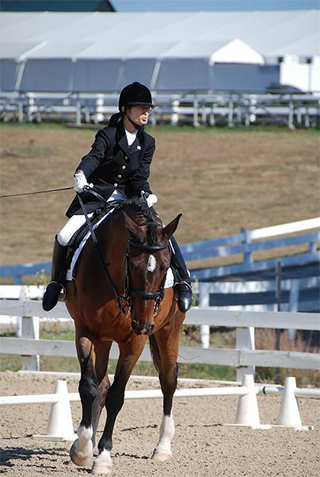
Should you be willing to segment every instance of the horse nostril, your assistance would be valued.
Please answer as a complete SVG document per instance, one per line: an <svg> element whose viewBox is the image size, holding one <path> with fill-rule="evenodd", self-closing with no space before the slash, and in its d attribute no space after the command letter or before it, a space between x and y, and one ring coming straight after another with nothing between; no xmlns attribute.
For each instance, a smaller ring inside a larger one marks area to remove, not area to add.
<svg viewBox="0 0 320 477"><path fill-rule="evenodd" d="M148 323L145 327L148 333L149 333L153 330L155 325L153 324Z"/></svg>
<svg viewBox="0 0 320 477"><path fill-rule="evenodd" d="M140 324L134 319L132 319L131 322L131 326L134 332L139 335L142 334L150 334L154 328L155 324L153 323L148 323L146 319L143 325L141 322Z"/></svg>
<svg viewBox="0 0 320 477"><path fill-rule="evenodd" d="M133 321L132 319L131 326L133 330L136 334L141 334L141 330L139 330L137 323L134 319Z"/></svg>

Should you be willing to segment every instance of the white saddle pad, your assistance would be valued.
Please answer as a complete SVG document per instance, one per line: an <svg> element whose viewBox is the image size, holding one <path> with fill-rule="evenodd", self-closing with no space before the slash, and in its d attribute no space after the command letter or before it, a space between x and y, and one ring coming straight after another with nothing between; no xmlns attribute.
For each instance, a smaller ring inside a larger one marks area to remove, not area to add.
<svg viewBox="0 0 320 477"><path fill-rule="evenodd" d="M70 267L67 272L66 276L66 280L71 281L73 277L73 271L74 269L81 252L84 246L91 234L89 230L80 243L73 256L72 259ZM173 286L174 282L174 280L173 273L171 268L169 268L167 273L165 285L165 288L169 288ZM115 209L112 209L93 226L93 230L95 230L106 217L111 214L114 210Z"/></svg>
<svg viewBox="0 0 320 477"><path fill-rule="evenodd" d="M71 281L73 277L73 271L78 259L81 252L84 246L91 234L91 231L89 230L80 243L73 256L71 262L70 267L67 272L66 276L66 280L67 280ZM114 208L113 208L93 226L93 230L95 230L100 224L100 223L104 221L106 217L108 217L114 210Z"/></svg>

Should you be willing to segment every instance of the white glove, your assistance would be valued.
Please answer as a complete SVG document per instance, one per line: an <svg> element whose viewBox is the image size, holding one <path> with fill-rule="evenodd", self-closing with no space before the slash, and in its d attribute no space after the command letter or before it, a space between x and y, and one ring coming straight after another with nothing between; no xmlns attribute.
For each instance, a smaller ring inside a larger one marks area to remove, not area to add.
<svg viewBox="0 0 320 477"><path fill-rule="evenodd" d="M74 178L74 187L73 187L76 192L82 192L85 186L93 187L93 184L88 184L87 180L83 172L81 171L79 171L75 173Z"/></svg>
<svg viewBox="0 0 320 477"><path fill-rule="evenodd" d="M150 194L146 199L149 209L150 208L155 204L157 203L158 199L156 195L154 194Z"/></svg>

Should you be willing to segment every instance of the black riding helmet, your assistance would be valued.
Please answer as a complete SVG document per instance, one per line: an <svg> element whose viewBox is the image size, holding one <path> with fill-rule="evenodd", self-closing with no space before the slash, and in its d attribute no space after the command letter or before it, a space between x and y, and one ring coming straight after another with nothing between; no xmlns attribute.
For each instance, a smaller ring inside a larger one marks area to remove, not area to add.
<svg viewBox="0 0 320 477"><path fill-rule="evenodd" d="M152 96L150 90L144 85L138 82L133 82L135 83L130 84L123 88L120 94L119 99L118 108L119 106L119 111L122 111L122 108L128 106L139 105L153 108L154 106L152 100Z"/></svg>

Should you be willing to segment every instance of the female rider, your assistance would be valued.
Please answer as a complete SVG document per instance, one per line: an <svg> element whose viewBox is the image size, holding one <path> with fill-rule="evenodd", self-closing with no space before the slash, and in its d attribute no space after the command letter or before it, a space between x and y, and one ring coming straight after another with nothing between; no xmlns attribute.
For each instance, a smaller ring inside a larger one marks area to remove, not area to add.
<svg viewBox="0 0 320 477"><path fill-rule="evenodd" d="M157 197L152 193L148 181L151 163L155 149L155 140L142 129L148 123L148 118L153 106L151 93L147 87L135 81L123 89L120 94L119 101L119 113L115 114L110 118L108 126L98 131L90 152L83 157L74 175L74 188L76 192L81 193L87 214L91 214L103 204L96 197L84 191L85 186L94 187L96 191L108 201L117 200L125 200L133 196L140 196L143 191L150 208L157 202ZM86 222L77 195L72 202L66 214L69 219L55 239L51 272L51 280L46 289L43 299L43 309L48 312L56 305L61 291L64 287L67 268L66 256L69 242L74 233ZM171 243L173 251L171 265L173 269L175 278L175 288L178 293L178 307L184 313L192 306L192 290L188 271L176 240L171 236Z"/></svg>

